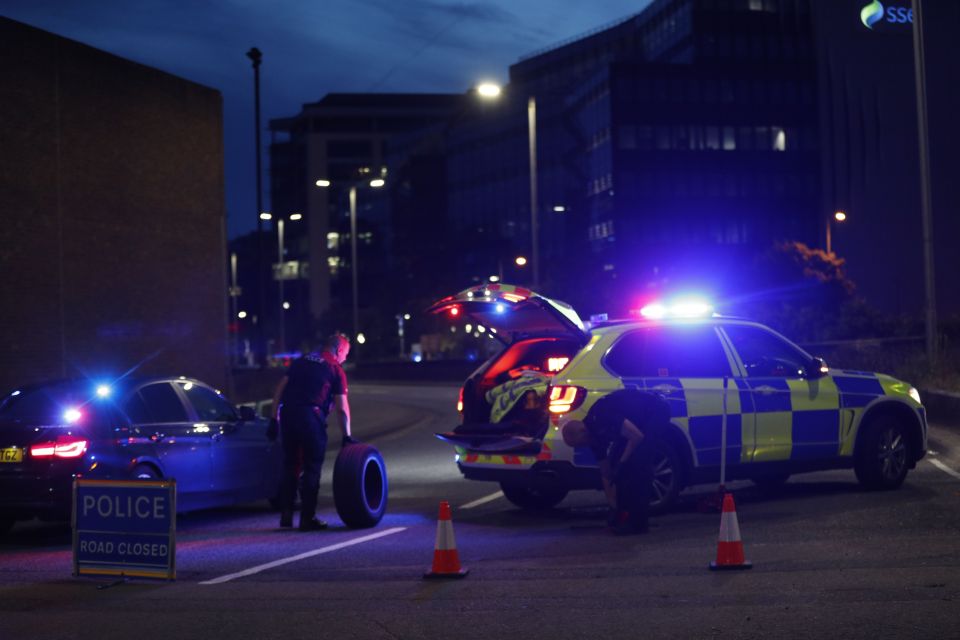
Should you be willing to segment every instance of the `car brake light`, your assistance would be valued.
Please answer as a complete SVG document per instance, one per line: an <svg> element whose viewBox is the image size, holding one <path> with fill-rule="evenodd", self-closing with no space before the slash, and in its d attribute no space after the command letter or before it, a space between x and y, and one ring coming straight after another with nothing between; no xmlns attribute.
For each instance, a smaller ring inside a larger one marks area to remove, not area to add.
<svg viewBox="0 0 960 640"><path fill-rule="evenodd" d="M550 391L548 408L551 413L560 414L569 412L579 407L583 402L586 396L586 390L582 387L566 385L560 385L551 387Z"/></svg>
<svg viewBox="0 0 960 640"><path fill-rule="evenodd" d="M37 458L47 457L70 458L76 458L82 456L86 451L88 443L87 440L61 436L54 442L47 442L31 446L30 451L32 457Z"/></svg>
<svg viewBox="0 0 960 640"><path fill-rule="evenodd" d="M567 357L549 357L548 360L548 366L547 368L549 372L554 373L561 371L568 363L570 359Z"/></svg>
<svg viewBox="0 0 960 640"><path fill-rule="evenodd" d="M460 387L459 394L457 404L457 411L462 414L464 405L463 402L463 387Z"/></svg>

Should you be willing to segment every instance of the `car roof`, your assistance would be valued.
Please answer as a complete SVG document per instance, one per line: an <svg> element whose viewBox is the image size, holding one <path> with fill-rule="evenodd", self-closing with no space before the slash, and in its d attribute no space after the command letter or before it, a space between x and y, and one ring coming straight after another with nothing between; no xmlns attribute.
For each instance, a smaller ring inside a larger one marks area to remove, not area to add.
<svg viewBox="0 0 960 640"><path fill-rule="evenodd" d="M700 326L744 325L770 329L766 325L746 319L726 316L714 316L705 318L675 318L653 319L638 319L634 318L606 321L594 324L591 330L593 334L604 335L611 333L618 333L630 329L656 327L689 326L695 325Z"/></svg>

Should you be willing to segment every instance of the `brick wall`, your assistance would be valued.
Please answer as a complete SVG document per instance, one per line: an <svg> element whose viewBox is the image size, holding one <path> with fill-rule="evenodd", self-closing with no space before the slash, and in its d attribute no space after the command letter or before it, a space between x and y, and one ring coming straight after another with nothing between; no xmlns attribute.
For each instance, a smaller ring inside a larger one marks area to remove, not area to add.
<svg viewBox="0 0 960 640"><path fill-rule="evenodd" d="M119 374L135 366L143 374L184 374L226 387L228 373L226 331L222 102L219 92L8 19L0 18L0 60L4 60L0 97L0 390L50 377Z"/></svg>

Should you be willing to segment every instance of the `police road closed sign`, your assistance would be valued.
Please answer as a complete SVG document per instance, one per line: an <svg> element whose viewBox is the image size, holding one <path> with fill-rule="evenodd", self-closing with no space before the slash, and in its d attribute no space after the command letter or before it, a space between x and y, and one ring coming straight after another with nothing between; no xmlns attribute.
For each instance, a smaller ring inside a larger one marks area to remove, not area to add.
<svg viewBox="0 0 960 640"><path fill-rule="evenodd" d="M168 579L175 579L175 544L176 510L174 481L121 481L77 479L74 483L73 518L73 541L74 575L111 575Z"/></svg>

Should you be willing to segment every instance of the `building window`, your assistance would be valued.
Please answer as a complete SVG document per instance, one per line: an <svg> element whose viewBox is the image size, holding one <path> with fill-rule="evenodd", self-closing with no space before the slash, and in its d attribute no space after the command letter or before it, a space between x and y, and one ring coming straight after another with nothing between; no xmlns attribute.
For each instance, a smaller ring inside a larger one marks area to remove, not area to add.
<svg viewBox="0 0 960 640"><path fill-rule="evenodd" d="M637 129L635 125L623 125L619 128L618 141L618 147L621 149L631 150L637 148Z"/></svg>

